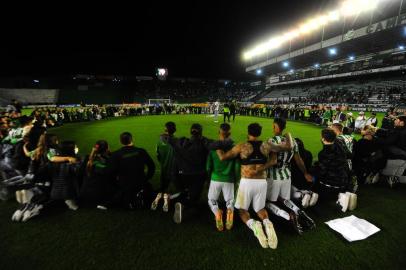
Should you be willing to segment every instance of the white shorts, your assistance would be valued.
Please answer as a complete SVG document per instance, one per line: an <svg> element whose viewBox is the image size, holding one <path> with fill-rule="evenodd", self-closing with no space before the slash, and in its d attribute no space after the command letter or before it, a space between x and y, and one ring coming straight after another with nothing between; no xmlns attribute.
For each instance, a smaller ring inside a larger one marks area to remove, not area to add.
<svg viewBox="0 0 406 270"><path fill-rule="evenodd" d="M220 196L220 193L223 193L223 197L226 204L227 208L233 210L234 206L234 183L220 182L215 181L211 180L210 185L208 193L208 202L210 207L214 214L218 211L218 200Z"/></svg>
<svg viewBox="0 0 406 270"><path fill-rule="evenodd" d="M265 208L266 198L267 187L267 183L265 179L251 179L241 178L236 201L235 208L244 210L248 211L251 204L255 212L259 212L261 210Z"/></svg>
<svg viewBox="0 0 406 270"><path fill-rule="evenodd" d="M280 197L286 200L290 200L291 196L291 179L287 180L273 180L268 178L267 181L267 200L272 202L276 202L278 199Z"/></svg>

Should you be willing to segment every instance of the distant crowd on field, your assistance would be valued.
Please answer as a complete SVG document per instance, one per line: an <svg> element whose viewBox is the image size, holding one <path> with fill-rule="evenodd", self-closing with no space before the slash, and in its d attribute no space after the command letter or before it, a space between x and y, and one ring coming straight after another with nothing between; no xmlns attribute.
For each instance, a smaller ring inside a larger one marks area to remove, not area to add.
<svg viewBox="0 0 406 270"><path fill-rule="evenodd" d="M150 208L154 210L162 207L164 212L173 211L174 222L179 223L192 219L198 213L200 199L206 182L210 183L206 202L213 213L215 227L220 231L233 229L235 208L243 223L251 230L263 248L276 248L278 241L273 221L289 224L299 235L317 226L307 208L332 202L343 212L355 210L357 203L357 192L363 185L387 182L392 188L400 183L406 183L406 116L392 116L389 129L377 128L370 122L359 128L362 138L356 141L341 111L334 112L334 118L329 118L320 134L321 144L317 162L313 162L313 157L300 138L302 134L295 134L295 139L286 130L288 122L282 112L275 112L273 122L268 122L273 128L273 134L262 134L262 126L257 123L250 124L247 128L247 141L237 142L232 141L233 130L227 122L219 125L218 138L205 138L202 125L195 123L190 127L190 137L176 137L176 122L167 122L163 128L163 134L157 134L156 153L151 153L137 146L131 133L123 132L118 139L123 146L113 152L106 140L102 138L95 142L90 153L79 154L77 142L68 140L62 141L48 129L47 119L36 111L30 116L24 116L17 108L0 117L2 135L0 147L0 199L5 200L15 199L21 204L12 215L11 220L25 222L43 213L43 209L53 207L60 202L75 212L81 206L92 206L102 210L121 208L131 209ZM151 157L152 154L156 155L160 168L160 187L154 190L150 181L154 177L156 165ZM218 112L220 104L216 102L214 110ZM224 109L230 111L230 103ZM258 219L252 216L253 211Z"/></svg>

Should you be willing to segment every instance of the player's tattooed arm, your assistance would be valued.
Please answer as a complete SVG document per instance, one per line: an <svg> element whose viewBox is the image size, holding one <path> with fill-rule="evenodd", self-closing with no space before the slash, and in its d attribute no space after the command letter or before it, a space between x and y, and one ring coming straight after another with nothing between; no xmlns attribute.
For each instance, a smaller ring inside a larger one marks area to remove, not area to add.
<svg viewBox="0 0 406 270"><path fill-rule="evenodd" d="M267 162L267 163L256 168L256 173L258 173L262 171L264 171L276 165L277 163L277 154L274 152L272 152L270 156L270 158Z"/></svg>
<svg viewBox="0 0 406 270"><path fill-rule="evenodd" d="M234 146L232 149L225 153L223 150L217 150L216 152L218 156L221 161L226 160L232 159L238 157L240 154L242 150L241 144Z"/></svg>

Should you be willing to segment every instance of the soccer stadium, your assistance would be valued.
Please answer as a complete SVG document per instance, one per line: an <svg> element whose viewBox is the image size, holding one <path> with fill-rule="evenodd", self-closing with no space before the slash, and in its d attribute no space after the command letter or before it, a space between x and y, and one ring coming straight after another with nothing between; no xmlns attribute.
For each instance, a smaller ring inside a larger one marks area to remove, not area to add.
<svg viewBox="0 0 406 270"><path fill-rule="evenodd" d="M348 0L267 2L209 6L198 4L151 4L136 10L136 31L120 32L118 25L111 28L90 24L71 25L73 36L62 37L66 47L58 47L58 37L24 38L24 53L17 43L4 44L0 53L5 68L0 77L0 269L405 269L406 262L406 143L406 0ZM114 39L107 49L93 48L94 44L104 43L110 30ZM126 16L113 8L109 12L124 24ZM120 35L130 35L137 41L123 40ZM65 35L69 35L62 25L54 25Z"/></svg>

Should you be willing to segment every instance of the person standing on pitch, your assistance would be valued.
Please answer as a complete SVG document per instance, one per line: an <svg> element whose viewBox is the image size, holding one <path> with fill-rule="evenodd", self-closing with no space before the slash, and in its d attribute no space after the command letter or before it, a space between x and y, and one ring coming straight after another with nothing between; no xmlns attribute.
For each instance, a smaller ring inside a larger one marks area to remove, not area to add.
<svg viewBox="0 0 406 270"><path fill-rule="evenodd" d="M229 230L233 227L234 205L234 183L240 178L240 167L238 159L233 159L222 161L221 162L215 150L211 150L209 154L206 167L208 173L211 177L211 180L208 195L208 203L212 211L215 216L216 226L219 231L224 231L223 212L218 205L218 201L221 191L225 200L227 209L226 222L226 229ZM233 142L230 138L230 124L224 123L220 125L219 136L219 142L223 151L229 151L233 146Z"/></svg>
<svg viewBox="0 0 406 270"><path fill-rule="evenodd" d="M173 122L167 122L165 125L165 132L160 137L156 147L157 154L157 158L160 163L161 167L161 171L160 186L159 192L156 197L151 206L151 210L156 210L162 197L164 199L163 210L164 212L168 212L169 208L169 193L167 193L168 189L170 183L176 179L177 175L173 148L168 142L167 136L173 138L176 131L176 124Z"/></svg>
<svg viewBox="0 0 406 270"><path fill-rule="evenodd" d="M228 120L229 123L230 121L230 109L228 104L226 102L223 107L223 112L224 118L223 123L227 122L226 121L226 117Z"/></svg>
<svg viewBox="0 0 406 270"><path fill-rule="evenodd" d="M239 211L240 218L254 233L263 248L269 248L276 249L278 240L272 223L269 219L267 211L265 208L267 184L266 179L266 171L258 168L264 168L268 161L268 157L271 151L285 151L290 150L293 144L291 136L288 134L289 137L286 144L282 144L278 145L261 141L258 139L262 131L262 127L257 123L253 123L248 126L248 141L235 146L225 154L223 150L216 150L221 161L232 159L240 157L241 161L241 179L239 187L235 206ZM251 218L248 210L251 205L258 216L262 221L262 223ZM262 225L263 223L267 236L265 236Z"/></svg>
<svg viewBox="0 0 406 270"><path fill-rule="evenodd" d="M217 124L218 120L218 117L220 105L220 102L217 100L214 104L214 113L215 121Z"/></svg>
<svg viewBox="0 0 406 270"><path fill-rule="evenodd" d="M237 101L233 100L230 105L229 107L230 109L230 116L232 116L233 123L235 121L236 111L236 102Z"/></svg>

